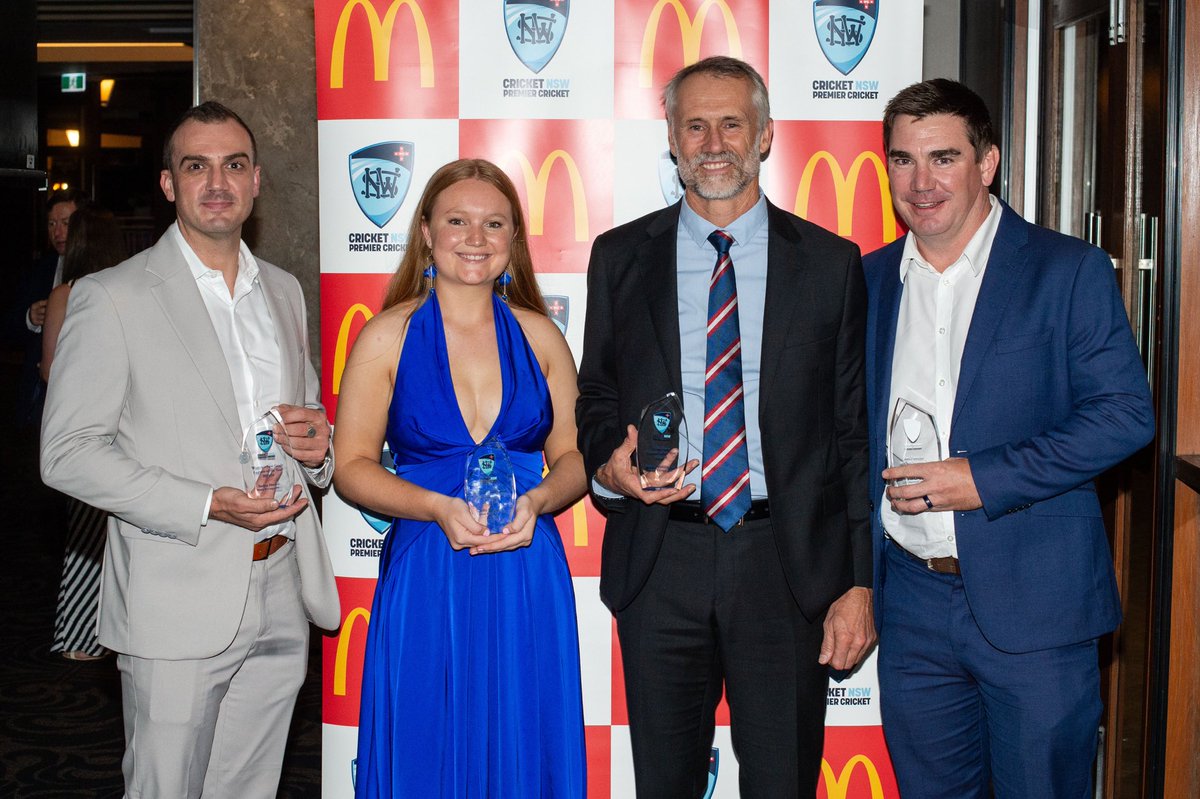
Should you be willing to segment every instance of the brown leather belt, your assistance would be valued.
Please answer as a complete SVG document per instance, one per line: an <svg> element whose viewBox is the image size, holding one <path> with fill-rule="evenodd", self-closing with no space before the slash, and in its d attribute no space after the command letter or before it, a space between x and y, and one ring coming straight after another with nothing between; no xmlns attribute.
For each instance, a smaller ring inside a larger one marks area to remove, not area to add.
<svg viewBox="0 0 1200 799"><path fill-rule="evenodd" d="M669 506L669 518L673 521L704 524L711 523L700 502L690 501L675 502ZM738 523L739 525L745 522L770 518L769 500L765 499L752 501L750 509Z"/></svg>
<svg viewBox="0 0 1200 799"><path fill-rule="evenodd" d="M931 571L942 574L961 575L958 557L949 556L933 558L923 558L918 556L901 546L893 539L889 537L888 540L901 552L911 559L926 566Z"/></svg>
<svg viewBox="0 0 1200 799"><path fill-rule="evenodd" d="M278 534L254 544L252 561L261 561L266 559L283 547L290 539L283 535Z"/></svg>

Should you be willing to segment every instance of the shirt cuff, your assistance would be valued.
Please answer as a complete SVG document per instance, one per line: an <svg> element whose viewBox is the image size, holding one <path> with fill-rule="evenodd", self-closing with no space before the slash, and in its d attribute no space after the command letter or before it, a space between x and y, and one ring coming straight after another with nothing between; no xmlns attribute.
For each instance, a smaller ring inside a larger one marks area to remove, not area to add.
<svg viewBox="0 0 1200 799"><path fill-rule="evenodd" d="M593 477L591 481L592 491L595 495L605 499L616 500L621 500L626 498L624 496L611 491L603 486Z"/></svg>
<svg viewBox="0 0 1200 799"><path fill-rule="evenodd" d="M25 324L28 330L33 333L38 334L42 332L42 325L36 325L32 323L29 309L28 308L25 317Z"/></svg>
<svg viewBox="0 0 1200 799"><path fill-rule="evenodd" d="M202 527L206 526L210 518L211 505L214 493L213 489L209 488L208 497L205 503L200 525Z"/></svg>

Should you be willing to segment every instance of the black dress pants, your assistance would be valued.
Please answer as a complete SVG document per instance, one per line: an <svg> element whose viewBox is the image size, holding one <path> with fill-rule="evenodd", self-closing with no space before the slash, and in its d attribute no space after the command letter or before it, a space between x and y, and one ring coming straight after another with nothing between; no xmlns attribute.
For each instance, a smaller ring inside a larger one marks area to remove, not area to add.
<svg viewBox="0 0 1200 799"><path fill-rule="evenodd" d="M809 621L800 613L785 579L769 519L745 523L727 533L710 524L670 521L655 565L645 587L630 605L616 614L623 661L638 799L689 799L703 797L714 730L714 714L724 689L730 709L732 741L738 764L741 799L782 799L815 796L823 746L828 670L817 662L825 616Z"/></svg>

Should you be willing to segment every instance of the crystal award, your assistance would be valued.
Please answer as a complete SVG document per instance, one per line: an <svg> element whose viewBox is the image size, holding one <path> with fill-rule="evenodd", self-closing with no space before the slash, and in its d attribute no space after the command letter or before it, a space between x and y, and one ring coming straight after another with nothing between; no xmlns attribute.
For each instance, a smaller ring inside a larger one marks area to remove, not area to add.
<svg viewBox="0 0 1200 799"><path fill-rule="evenodd" d="M489 533L499 533L513 518L517 496L515 476L512 464L505 447L499 440L492 438L475 447L467 458L464 487L464 498L477 520L486 524Z"/></svg>
<svg viewBox="0 0 1200 799"><path fill-rule="evenodd" d="M280 441L290 443L283 420L277 409L273 408L248 426L244 434L240 459L246 492L251 498L272 498L284 504L299 480L295 462L283 449ZM283 430L281 436L275 433L276 424Z"/></svg>
<svg viewBox="0 0 1200 799"><path fill-rule="evenodd" d="M687 430L682 403L677 394L672 392L643 408L638 427L636 456L641 485L646 490L656 490L681 487L689 454Z"/></svg>
<svg viewBox="0 0 1200 799"><path fill-rule="evenodd" d="M888 467L942 461L941 440L933 414L909 400L900 397L896 403L890 427L888 458ZM920 482L918 478L905 478L892 481L893 485L907 485Z"/></svg>

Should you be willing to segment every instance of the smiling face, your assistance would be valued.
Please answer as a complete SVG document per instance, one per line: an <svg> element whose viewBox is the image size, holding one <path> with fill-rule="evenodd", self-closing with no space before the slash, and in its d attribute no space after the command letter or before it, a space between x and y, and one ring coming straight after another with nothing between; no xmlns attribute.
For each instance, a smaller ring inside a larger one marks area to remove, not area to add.
<svg viewBox="0 0 1200 799"><path fill-rule="evenodd" d="M760 121L752 99L752 87L746 80L699 73L689 77L679 86L675 116L669 122L669 143L691 206L704 217L719 224L724 221L713 216L734 218L757 201L759 168L763 156L769 151L773 129L771 120Z"/></svg>
<svg viewBox="0 0 1200 799"><path fill-rule="evenodd" d="M440 287L446 282L473 285L492 284L509 264L511 245L515 231L512 209L506 197L491 184L477 179L466 179L453 184L440 193L433 203L428 218L422 222L422 231L438 271L437 278Z"/></svg>
<svg viewBox="0 0 1200 799"><path fill-rule="evenodd" d="M891 135L888 157L888 175L895 208L912 233L923 256L938 270L945 268L956 260L989 213L988 187L993 179L999 158L998 148L991 146L978 160L968 137L965 123L960 117L938 113L920 119L903 114L896 118Z"/></svg>
<svg viewBox="0 0 1200 799"><path fill-rule="evenodd" d="M179 226L186 239L195 247L200 239L223 240L240 238L242 225L249 216L260 188L260 168L252 163L252 143L245 130L232 119L210 124L190 119L177 129L172 139L170 169L161 171L160 184L167 199L175 204Z"/></svg>

